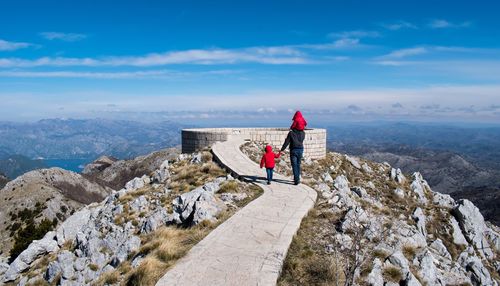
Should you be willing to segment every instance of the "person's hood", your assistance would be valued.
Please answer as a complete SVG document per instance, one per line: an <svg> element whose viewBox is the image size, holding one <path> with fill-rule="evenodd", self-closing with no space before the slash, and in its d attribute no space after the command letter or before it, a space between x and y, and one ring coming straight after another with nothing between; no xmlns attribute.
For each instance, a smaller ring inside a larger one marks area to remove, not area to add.
<svg viewBox="0 0 500 286"><path fill-rule="evenodd" d="M293 117L293 120L295 120L299 118L303 118L302 113L300 111L296 111L296 112Z"/></svg>
<svg viewBox="0 0 500 286"><path fill-rule="evenodd" d="M266 153L268 153L272 152L272 147L269 145L268 144L265 148Z"/></svg>

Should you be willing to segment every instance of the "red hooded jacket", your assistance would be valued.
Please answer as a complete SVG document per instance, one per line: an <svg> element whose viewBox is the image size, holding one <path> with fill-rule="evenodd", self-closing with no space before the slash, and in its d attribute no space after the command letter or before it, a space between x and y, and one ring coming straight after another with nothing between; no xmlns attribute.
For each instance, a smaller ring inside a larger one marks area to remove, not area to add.
<svg viewBox="0 0 500 286"><path fill-rule="evenodd" d="M295 129L301 131L303 131L307 125L307 122L302 115L303 114L299 111L297 111L294 115L292 121L293 119L293 122L290 128L291 129Z"/></svg>
<svg viewBox="0 0 500 286"><path fill-rule="evenodd" d="M275 158L279 158L280 156L279 152L278 154L273 153L272 148L269 144L265 148L265 153L262 157L260 165L261 168L265 166L267 168L274 168L275 166Z"/></svg>

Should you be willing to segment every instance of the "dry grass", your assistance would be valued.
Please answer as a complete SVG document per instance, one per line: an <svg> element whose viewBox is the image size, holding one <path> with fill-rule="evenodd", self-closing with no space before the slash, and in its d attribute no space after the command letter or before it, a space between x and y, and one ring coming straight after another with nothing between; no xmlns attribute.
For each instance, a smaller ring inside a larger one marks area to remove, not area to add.
<svg viewBox="0 0 500 286"><path fill-rule="evenodd" d="M394 266L388 266L383 268L383 274L384 280L393 282L398 283L401 281L403 275L400 269Z"/></svg>
<svg viewBox="0 0 500 286"><path fill-rule="evenodd" d="M415 257L417 253L417 249L415 246L409 245L404 245L402 249L402 252L405 257L410 261L412 261Z"/></svg>
<svg viewBox="0 0 500 286"><path fill-rule="evenodd" d="M285 260L282 273L278 281L278 285L331 285L336 282L342 284L344 280L342 271L343 268L332 255L325 253L325 239L324 234L333 231L333 229L327 230L328 226L333 228L340 218L337 214L325 210L318 206L312 209L302 222L298 233L295 235Z"/></svg>
<svg viewBox="0 0 500 286"><path fill-rule="evenodd" d="M230 181L227 181L222 184L219 191L221 193L233 193L238 191L238 187L239 187L238 181L234 180Z"/></svg>

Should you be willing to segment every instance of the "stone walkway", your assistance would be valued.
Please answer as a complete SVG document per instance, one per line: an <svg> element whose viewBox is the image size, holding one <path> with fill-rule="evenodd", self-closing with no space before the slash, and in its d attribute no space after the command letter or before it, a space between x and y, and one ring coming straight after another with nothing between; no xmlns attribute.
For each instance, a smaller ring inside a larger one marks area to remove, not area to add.
<svg viewBox="0 0 500 286"><path fill-rule="evenodd" d="M217 159L237 176L243 179L254 180L265 191L260 197L251 202L214 230L200 242L196 245L171 269L160 279L156 285L214 285L275 285L280 274L287 251L294 235L298 229L302 219L313 206L316 199L316 191L302 184L297 186L293 185L290 179L275 173L275 178L279 181L269 185L265 184L265 171L241 152L239 146L245 142L241 139L235 138L214 144L213 151Z"/></svg>

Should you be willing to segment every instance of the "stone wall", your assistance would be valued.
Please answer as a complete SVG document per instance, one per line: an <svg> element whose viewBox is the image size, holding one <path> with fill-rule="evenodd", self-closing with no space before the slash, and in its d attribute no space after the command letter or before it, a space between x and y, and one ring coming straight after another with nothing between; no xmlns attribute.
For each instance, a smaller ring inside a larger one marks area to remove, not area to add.
<svg viewBox="0 0 500 286"><path fill-rule="evenodd" d="M287 135L289 130L285 128L202 128L198 129L186 129L182 130L182 153L189 153L195 152L210 146L214 143L220 141L225 141L234 136L248 140L270 144L275 150L281 147ZM326 154L326 129L306 129L306 137L304 143L304 156L313 159L323 158Z"/></svg>

